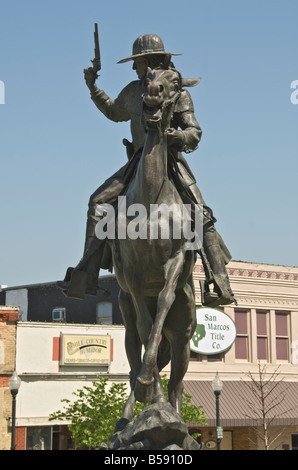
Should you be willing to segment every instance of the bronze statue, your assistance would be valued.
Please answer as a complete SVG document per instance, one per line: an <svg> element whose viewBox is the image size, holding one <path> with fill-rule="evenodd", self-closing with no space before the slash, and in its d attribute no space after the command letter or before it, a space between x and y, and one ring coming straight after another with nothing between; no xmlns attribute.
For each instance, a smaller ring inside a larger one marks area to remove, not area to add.
<svg viewBox="0 0 298 470"><path fill-rule="evenodd" d="M87 294L96 294L98 287L98 277L100 268L112 270L113 264L111 246L107 241L98 239L95 234L95 228L100 218L95 210L102 204L112 204L117 209L118 197L124 194L138 166L146 136L146 130L143 123L143 97L148 67L153 69L160 65L173 68L171 56L180 54L166 53L161 38L152 34L146 34L137 38L133 45L133 54L118 63L133 61L133 67L138 76L138 80L132 82L124 88L114 101L102 90L98 89L95 83L100 66L99 45L95 48L96 60L92 61L95 67L84 70L86 83L91 93L91 98L97 107L105 116L114 121L131 121L132 143L126 139L122 140L127 150L128 162L93 193L89 202L84 253L76 268L68 268L64 281L58 283L70 297L83 298ZM203 204L203 245L199 251L206 274L206 281L201 283L202 305L214 307L231 303L235 301L229 282L225 266L232 257L214 226L216 221L211 210L205 203L196 183L195 178L181 152L189 153L197 149L202 133L201 129L195 117L193 103L185 86L193 86L199 81L181 80L181 88L179 97L174 106L170 127L166 130L169 161L168 172L185 204ZM213 284L214 290L210 290Z"/></svg>
<svg viewBox="0 0 298 470"><path fill-rule="evenodd" d="M214 226L216 221L210 208L205 204L194 177L181 152L189 153L197 149L202 132L194 114L194 106L186 87L198 85L200 79L184 79L171 61L173 54L165 51L161 38L153 34L142 35L133 43L133 54L120 62L132 61L139 79L128 84L114 100L96 86L97 71L101 68L98 39L95 31L95 57L92 68L85 69L85 79L95 105L105 116L114 121L131 121L132 142L123 139L129 161L92 194L89 203L84 254L76 268L68 268L64 281L58 283L68 296L82 299L87 294L97 294L99 268L114 269L120 287L119 302L125 327L125 346L130 368L131 391L110 441L112 449L159 448L191 449L200 447L189 436L180 416L184 376L188 367L190 352L190 342L196 327L196 314L195 295L192 275L197 253L201 256L207 279L201 284L202 304L209 306L225 305L235 301L229 282L225 266L232 257ZM122 222L122 228L112 220L108 232L114 236L100 237L98 229L110 208L118 221ZM137 218L138 236L128 236L132 212L122 210L123 200L129 209L137 207L142 216ZM170 361L171 367L168 389L169 403L165 400L159 373ZM146 403L154 397L152 404L131 423L136 400ZM196 216L198 207L202 208L202 230L200 243L191 244L197 233ZM182 229L190 220L192 230L175 232L177 215ZM150 211L157 206L170 209L158 212L158 217L151 217ZM147 429L149 420L155 423L150 433ZM166 236L161 236L165 224L167 229ZM120 233L124 225L125 237ZM142 358L142 347L146 350ZM170 440L174 447L169 446Z"/></svg>
<svg viewBox="0 0 298 470"><path fill-rule="evenodd" d="M166 53L161 37L151 34L144 34L133 43L133 54L119 63L132 60L139 79L126 86L114 101L94 85L101 62L96 61L96 68L85 69L85 79L93 100L100 111L113 121L131 121L132 143L124 139L129 160L124 166L95 191L89 202L85 247L83 256L76 268L69 268L65 280L59 284L70 297L83 298L87 294L96 294L98 286L98 276L100 268L114 269L120 287L119 304L125 326L125 347L131 370L130 377L131 391L116 429L129 422L133 416L135 401L148 402L154 394L155 403L165 403L159 373L171 360L171 371L168 387L169 401L175 411L180 412L184 376L188 367L190 351L189 345L196 326L195 297L192 274L198 252L202 258L206 274L206 280L202 286L202 298L204 305L214 306L227 304L235 301L230 287L225 265L231 256L214 226L215 219L210 208L205 204L194 177L181 152L191 152L197 148L202 132L194 114L193 102L185 87L197 85L198 79L184 79L171 61L172 53ZM123 215L120 202L125 198L126 206L131 208L137 205L145 210L146 215L137 221L144 237L120 236L119 225L115 237L99 238L96 231L106 207L113 207L118 218L122 218L127 234L131 219L128 212ZM194 232L182 233L178 238L174 232L174 219L179 211L183 227L189 217L194 226L197 206L202 206L202 243L195 249L190 249L188 244ZM147 216L150 210L157 205L176 209L167 214L168 231L166 238L159 235L166 218L163 212L158 220ZM189 213L184 212L184 206L191 207ZM157 226L157 236L151 236ZM146 351L142 358L142 346ZM212 283L215 291L209 290Z"/></svg>

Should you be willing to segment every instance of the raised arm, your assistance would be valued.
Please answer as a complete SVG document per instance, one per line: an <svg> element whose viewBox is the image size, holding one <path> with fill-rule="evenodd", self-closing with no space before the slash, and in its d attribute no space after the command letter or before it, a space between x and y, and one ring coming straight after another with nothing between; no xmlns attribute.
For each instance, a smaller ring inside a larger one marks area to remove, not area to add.
<svg viewBox="0 0 298 470"><path fill-rule="evenodd" d="M97 87L95 83L97 76L92 67L84 69L84 75L87 87L89 88L91 94L91 98L99 110L109 119L116 122L124 121L128 121L130 118L130 114L125 107L125 102L123 99L123 92L114 100L109 97L105 92Z"/></svg>

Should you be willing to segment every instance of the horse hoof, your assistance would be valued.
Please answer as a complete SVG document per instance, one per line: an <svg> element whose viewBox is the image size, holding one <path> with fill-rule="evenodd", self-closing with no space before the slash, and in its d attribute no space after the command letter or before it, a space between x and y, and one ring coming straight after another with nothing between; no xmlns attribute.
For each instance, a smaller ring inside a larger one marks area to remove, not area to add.
<svg viewBox="0 0 298 470"><path fill-rule="evenodd" d="M142 403L146 403L150 401L151 401L153 393L153 386L154 380L151 381L153 382L145 382L140 379L141 378L137 378L135 389L135 396L136 400Z"/></svg>

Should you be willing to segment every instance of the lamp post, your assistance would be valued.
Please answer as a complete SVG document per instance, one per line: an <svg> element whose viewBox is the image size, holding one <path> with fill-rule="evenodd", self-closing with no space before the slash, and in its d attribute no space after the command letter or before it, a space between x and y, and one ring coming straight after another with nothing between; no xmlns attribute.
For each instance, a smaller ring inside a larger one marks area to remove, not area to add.
<svg viewBox="0 0 298 470"><path fill-rule="evenodd" d="M11 446L11 450L15 450L15 431L16 411L16 397L21 384L21 381L16 372L15 370L13 374L9 380L9 388L12 395L13 400L12 407L12 429Z"/></svg>
<svg viewBox="0 0 298 470"><path fill-rule="evenodd" d="M223 436L223 430L221 426L220 428L220 424L219 403L219 398L223 385L223 383L219 377L217 373L213 381L212 382L212 386L216 399L216 416L217 436L217 450L220 450L220 446L221 440Z"/></svg>

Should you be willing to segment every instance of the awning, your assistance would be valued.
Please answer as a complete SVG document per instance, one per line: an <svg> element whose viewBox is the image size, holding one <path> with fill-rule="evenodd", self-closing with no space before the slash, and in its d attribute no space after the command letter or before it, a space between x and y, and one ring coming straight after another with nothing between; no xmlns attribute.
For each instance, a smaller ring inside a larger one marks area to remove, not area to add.
<svg viewBox="0 0 298 470"><path fill-rule="evenodd" d="M235 380L223 380L223 387L220 396L220 401L219 403L221 426L226 427L251 426L258 426L262 424L261 411L261 407L257 399L258 394L254 395L251 389L252 382ZM272 420L271 425L298 425L298 382L280 381L273 383L275 387L268 400L267 408L271 408L268 414L268 418ZM216 413L215 396L212 387L212 381L184 381L184 392L192 396L192 403L198 406L202 406L209 426L216 427Z"/></svg>

